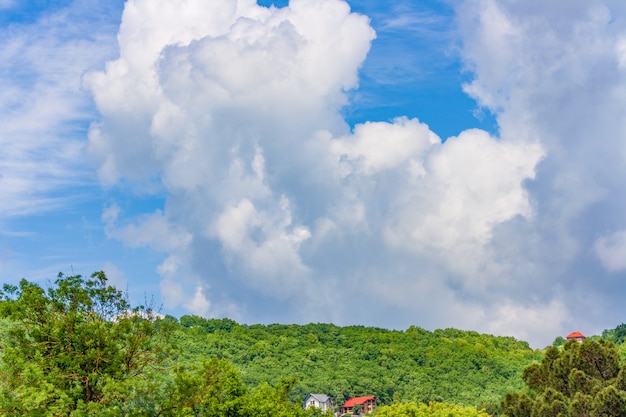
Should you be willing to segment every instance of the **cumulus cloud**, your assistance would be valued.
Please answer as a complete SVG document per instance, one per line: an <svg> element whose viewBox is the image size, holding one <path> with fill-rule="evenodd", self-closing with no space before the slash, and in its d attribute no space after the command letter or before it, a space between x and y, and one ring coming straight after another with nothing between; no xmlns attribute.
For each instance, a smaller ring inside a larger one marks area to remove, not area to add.
<svg viewBox="0 0 626 417"><path fill-rule="evenodd" d="M538 141L545 150L545 157L537 168L536 178L527 184L535 214L533 222L519 221L498 227L495 240L501 248L491 245L499 265L510 272L506 275L514 280L520 294L517 300L538 298L547 306L558 301L561 289L567 293L568 326L587 325L592 333L623 321L615 293L623 291L622 285L597 264L595 254L608 271L619 271L620 234L624 227L625 184L620 179L624 176L626 93L623 88L626 74L623 64L624 10L618 2L606 1L552 3L512 1L506 3L487 1L461 3L457 13L463 44L462 48L467 68L472 71L473 80L464 87L478 102L496 113L501 137ZM594 297L580 297L585 291Z"/></svg>
<svg viewBox="0 0 626 417"><path fill-rule="evenodd" d="M592 269L597 255L605 263L622 249L617 240L599 240L593 252L599 213L606 230L622 230L623 186L617 175L624 166L624 102L623 27L619 27L614 5L596 1L549 5L540 2L514 1L503 4L487 0L459 4L458 16L463 58L474 77L464 90L498 116L499 136L472 129L443 140L420 120L400 117L391 121L370 121L350 128L341 117L347 91L358 88L358 72L375 37L367 17L352 12L342 0L292 0L287 8L261 7L253 1L183 1L128 0L118 36L120 55L101 71L88 73L83 80L103 117L91 126L89 150L100 162L100 179L108 185L129 181L140 188L155 181L168 198L162 210L128 219L113 205L103 215L108 235L131 246L146 246L166 254L158 269L169 306L180 305L200 315L228 314L244 321L329 321L398 327L416 324L428 327L454 326L515 335L545 345L574 323L599 324L591 303L603 298L602 292L571 307L565 301L568 288L582 295L590 284L577 264L583 256Z"/></svg>

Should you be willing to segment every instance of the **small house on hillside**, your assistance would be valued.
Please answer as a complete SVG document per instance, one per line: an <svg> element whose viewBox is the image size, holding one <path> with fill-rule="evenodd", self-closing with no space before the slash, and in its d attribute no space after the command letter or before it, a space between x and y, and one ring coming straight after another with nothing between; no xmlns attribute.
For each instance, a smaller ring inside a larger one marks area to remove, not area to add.
<svg viewBox="0 0 626 417"><path fill-rule="evenodd" d="M579 342L580 343L586 338L581 332L575 331L577 332L573 332L566 336L567 341L571 340L575 340Z"/></svg>
<svg viewBox="0 0 626 417"><path fill-rule="evenodd" d="M326 412L328 410L332 410L332 401L327 395L321 394L309 394L306 398L304 402L304 409L308 409L313 407L318 408L322 410L322 412Z"/></svg>
<svg viewBox="0 0 626 417"><path fill-rule="evenodd" d="M363 396L349 399L341 406L340 411L341 414L352 414L356 406L359 410L359 414L369 414L373 412L376 408L376 396Z"/></svg>

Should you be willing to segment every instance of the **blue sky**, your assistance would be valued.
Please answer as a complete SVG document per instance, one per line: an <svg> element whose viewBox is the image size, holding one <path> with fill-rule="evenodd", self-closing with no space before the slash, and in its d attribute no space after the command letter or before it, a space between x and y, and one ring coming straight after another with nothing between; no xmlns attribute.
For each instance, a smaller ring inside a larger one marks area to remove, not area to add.
<svg viewBox="0 0 626 417"><path fill-rule="evenodd" d="M84 274L104 268L113 283L126 290L135 304L153 299L164 313L227 317L246 323L332 322L403 329L413 324L427 328L453 327L514 336L540 347L575 329L592 335L626 321L621 295L626 288L626 186L623 181L626 168L626 11L621 1L460 1L295 0L291 2L131 0L0 1L0 275L4 282L53 280L58 272Z"/></svg>

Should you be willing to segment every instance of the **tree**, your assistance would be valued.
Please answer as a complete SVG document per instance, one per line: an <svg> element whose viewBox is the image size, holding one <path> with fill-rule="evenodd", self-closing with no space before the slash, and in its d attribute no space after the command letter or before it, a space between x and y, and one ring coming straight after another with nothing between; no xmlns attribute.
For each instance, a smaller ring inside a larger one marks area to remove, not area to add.
<svg viewBox="0 0 626 417"><path fill-rule="evenodd" d="M554 341L553 340L552 346L557 347L564 345L566 343L566 339L561 336L557 336Z"/></svg>
<svg viewBox="0 0 626 417"><path fill-rule="evenodd" d="M613 329L605 329L602 333L602 338L606 340L610 341L616 344L622 344L626 338L626 324L622 323Z"/></svg>
<svg viewBox="0 0 626 417"><path fill-rule="evenodd" d="M625 367L620 370L619 355L614 345L603 340L597 341L588 339L580 343L571 340L564 345L562 350L553 346L546 349L543 360L526 368L523 373L523 379L527 386L526 390L516 393L509 393L504 397L501 406L505 415L511 417L524 417L545 416L549 417L618 416L626 415L626 393L623 378L626 374Z"/></svg>
<svg viewBox="0 0 626 417"><path fill-rule="evenodd" d="M171 317L161 319L150 309L142 306L132 309L123 294L108 284L104 272L95 272L88 280L78 275L66 277L62 273L47 291L34 283L23 280L17 286L5 285L0 293L0 415L11 417L23 416L114 417L288 417L322 416L321 410L303 410L299 404L291 403L288 398L296 382L293 378L283 379L273 386L265 383L249 391L233 365L224 359L182 361L173 344L177 320ZM225 319L205 321L212 326L205 334L239 327L235 322ZM203 319L191 317L186 320L191 328L203 323Z"/></svg>
<svg viewBox="0 0 626 417"><path fill-rule="evenodd" d="M8 416L95 415L117 398L130 398L136 391L130 386L140 379L145 379L162 364L167 355L169 346L165 323L156 323L156 316L150 308L139 307L131 310L128 302L121 292L108 284L104 272L95 272L88 280L79 275L69 276L59 275L53 286L45 290L36 284L22 279L18 286L5 285L0 293L0 315L5 327L0 352L0 414Z"/></svg>
<svg viewBox="0 0 626 417"><path fill-rule="evenodd" d="M242 400L247 393L247 388L243 383L234 367L226 361L215 358L204 362L199 366L195 366L189 369L178 365L173 371L173 376L163 391L159 393L159 398L153 398L151 403L156 405L157 412L150 415L165 417L190 416L216 417L225 416L236 416L240 415L239 411L242 407Z"/></svg>

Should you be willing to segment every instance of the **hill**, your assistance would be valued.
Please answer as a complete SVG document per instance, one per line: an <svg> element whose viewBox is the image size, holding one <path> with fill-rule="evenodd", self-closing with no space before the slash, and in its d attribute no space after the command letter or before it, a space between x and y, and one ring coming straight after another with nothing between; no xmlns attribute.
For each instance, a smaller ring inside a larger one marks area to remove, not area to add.
<svg viewBox="0 0 626 417"><path fill-rule="evenodd" d="M527 343L510 337L500 337L453 329L429 331L413 326L404 331L358 326L342 327L330 324L286 325L242 325L228 319L205 319L195 316L183 316L176 323L177 359L183 363L200 361L212 357L225 358L236 367L247 385L256 386L264 382L275 384L282 378L294 378L298 380L291 393L291 400L303 399L310 392L330 394L337 403L352 396L375 394L383 405L398 401L414 401L418 402L441 401L465 405L484 406L498 404L505 392L519 390L523 385L521 377L523 369L533 362L541 360L541 352L532 350Z"/></svg>

